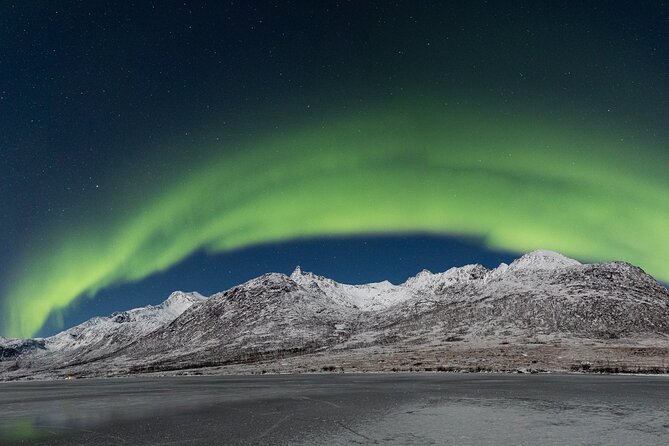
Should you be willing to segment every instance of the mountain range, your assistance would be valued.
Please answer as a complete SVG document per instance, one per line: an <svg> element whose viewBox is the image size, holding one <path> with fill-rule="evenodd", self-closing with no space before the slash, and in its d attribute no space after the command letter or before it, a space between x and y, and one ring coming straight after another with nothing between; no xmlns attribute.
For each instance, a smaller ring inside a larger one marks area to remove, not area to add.
<svg viewBox="0 0 669 446"><path fill-rule="evenodd" d="M161 305L144 307L95 318L50 337L30 339L0 339L0 380L108 376L147 373L181 374L352 371L566 371L668 372L669 360L669 291L639 268L621 261L587 265L548 250L530 252L510 264L491 269L475 264L436 273L425 270L397 285L386 281L352 286L296 268L290 276L272 272L207 298L195 292L174 292Z"/></svg>

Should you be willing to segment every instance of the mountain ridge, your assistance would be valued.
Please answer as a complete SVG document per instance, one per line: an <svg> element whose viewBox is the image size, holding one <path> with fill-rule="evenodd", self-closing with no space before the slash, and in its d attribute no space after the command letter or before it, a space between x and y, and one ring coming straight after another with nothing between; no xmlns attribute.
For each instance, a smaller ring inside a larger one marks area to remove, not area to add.
<svg viewBox="0 0 669 446"><path fill-rule="evenodd" d="M570 345L581 350L592 343L591 350L577 361L589 361L597 355L592 345L620 350L624 344L646 349L648 342L660 349L669 348L669 291L638 267L622 262L583 264L551 251L537 250L491 270L475 263L436 274L425 270L397 285L386 281L357 285L344 284L297 268L290 274L268 273L206 298L198 293L173 292L163 303L92 319L48 338L25 340L0 340L0 379L64 376L101 376L143 372L180 370L192 368L249 367L261 363L283 364L318 357L358 357L363 370L374 370L402 350L410 357L435 354L444 358L477 346L486 346L481 358L504 346L527 349L526 345ZM545 355L558 371L567 367L558 356ZM372 365L362 353L369 350L382 358ZM461 356L450 359L451 363L466 360Z"/></svg>

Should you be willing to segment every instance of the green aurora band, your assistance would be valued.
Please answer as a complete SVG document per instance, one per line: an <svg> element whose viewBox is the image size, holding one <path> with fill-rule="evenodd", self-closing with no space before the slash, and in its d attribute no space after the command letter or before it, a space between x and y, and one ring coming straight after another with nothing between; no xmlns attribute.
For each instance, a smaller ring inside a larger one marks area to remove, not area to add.
<svg viewBox="0 0 669 446"><path fill-rule="evenodd" d="M57 314L81 296L92 296L105 287L138 280L167 269L199 250L223 252L256 244L311 237L387 233L429 233L480 237L488 248L522 252L537 248L553 249L587 261L619 259L637 264L664 281L669 280L669 177L666 172L669 161L664 150L607 134L541 120L530 113L506 119L497 114L457 113L441 107L390 107L339 117L324 125L306 126L245 141L233 150L210 149L209 155L200 165L143 192L139 202L127 197L115 197L116 208L127 207L115 216L89 210L64 228L41 234L39 248L26 249L3 292L6 336L33 336L52 314Z"/></svg>

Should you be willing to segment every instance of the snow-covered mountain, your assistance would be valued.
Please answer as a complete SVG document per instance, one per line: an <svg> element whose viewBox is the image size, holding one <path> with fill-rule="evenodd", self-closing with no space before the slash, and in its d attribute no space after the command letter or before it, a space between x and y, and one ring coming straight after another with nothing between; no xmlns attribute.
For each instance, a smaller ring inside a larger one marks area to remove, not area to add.
<svg viewBox="0 0 669 446"><path fill-rule="evenodd" d="M369 353L386 355L373 361L385 364L387 355L431 356L461 351L471 355L473 346L484 346L486 356L500 345L563 343L580 346L604 343L609 346L651 341L669 350L669 292L641 269L623 262L586 265L550 251L535 251L491 270L477 264L435 273L424 270L398 285L386 281L361 285L343 284L296 268L291 275L269 273L206 299L197 293L173 293L163 304L113 314L109 317L93 319L49 338L29 340L0 340L0 376L11 377L66 375L84 376L170 370L268 362L287 364L287 358L310 358L318 356L360 357L359 361L371 361Z"/></svg>
<svg viewBox="0 0 669 446"><path fill-rule="evenodd" d="M81 324L47 338L19 340L4 340L0 337L0 353L4 351L4 358L19 356L27 352L31 352L31 359L36 360L47 357L53 362L60 364L69 364L96 359L112 353L162 326L171 322L191 306L202 301L206 298L195 292L187 293L178 291L173 293L161 304L154 306L148 306L114 313L107 317L95 317Z"/></svg>

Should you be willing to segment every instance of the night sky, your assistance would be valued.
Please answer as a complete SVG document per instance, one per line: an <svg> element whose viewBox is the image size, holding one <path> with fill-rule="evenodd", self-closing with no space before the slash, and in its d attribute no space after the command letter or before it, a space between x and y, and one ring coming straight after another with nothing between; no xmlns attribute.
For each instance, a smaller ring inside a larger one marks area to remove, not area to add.
<svg viewBox="0 0 669 446"><path fill-rule="evenodd" d="M0 8L0 179L0 336L48 335L98 314L161 302L175 289L213 293L268 271L290 272L296 265L350 284L388 279L398 284L425 267L436 272L475 261L491 267L532 249L552 249L583 261L625 260L640 266L666 284L669 280L669 6L663 2L409 1L403 2L3 2Z"/></svg>

